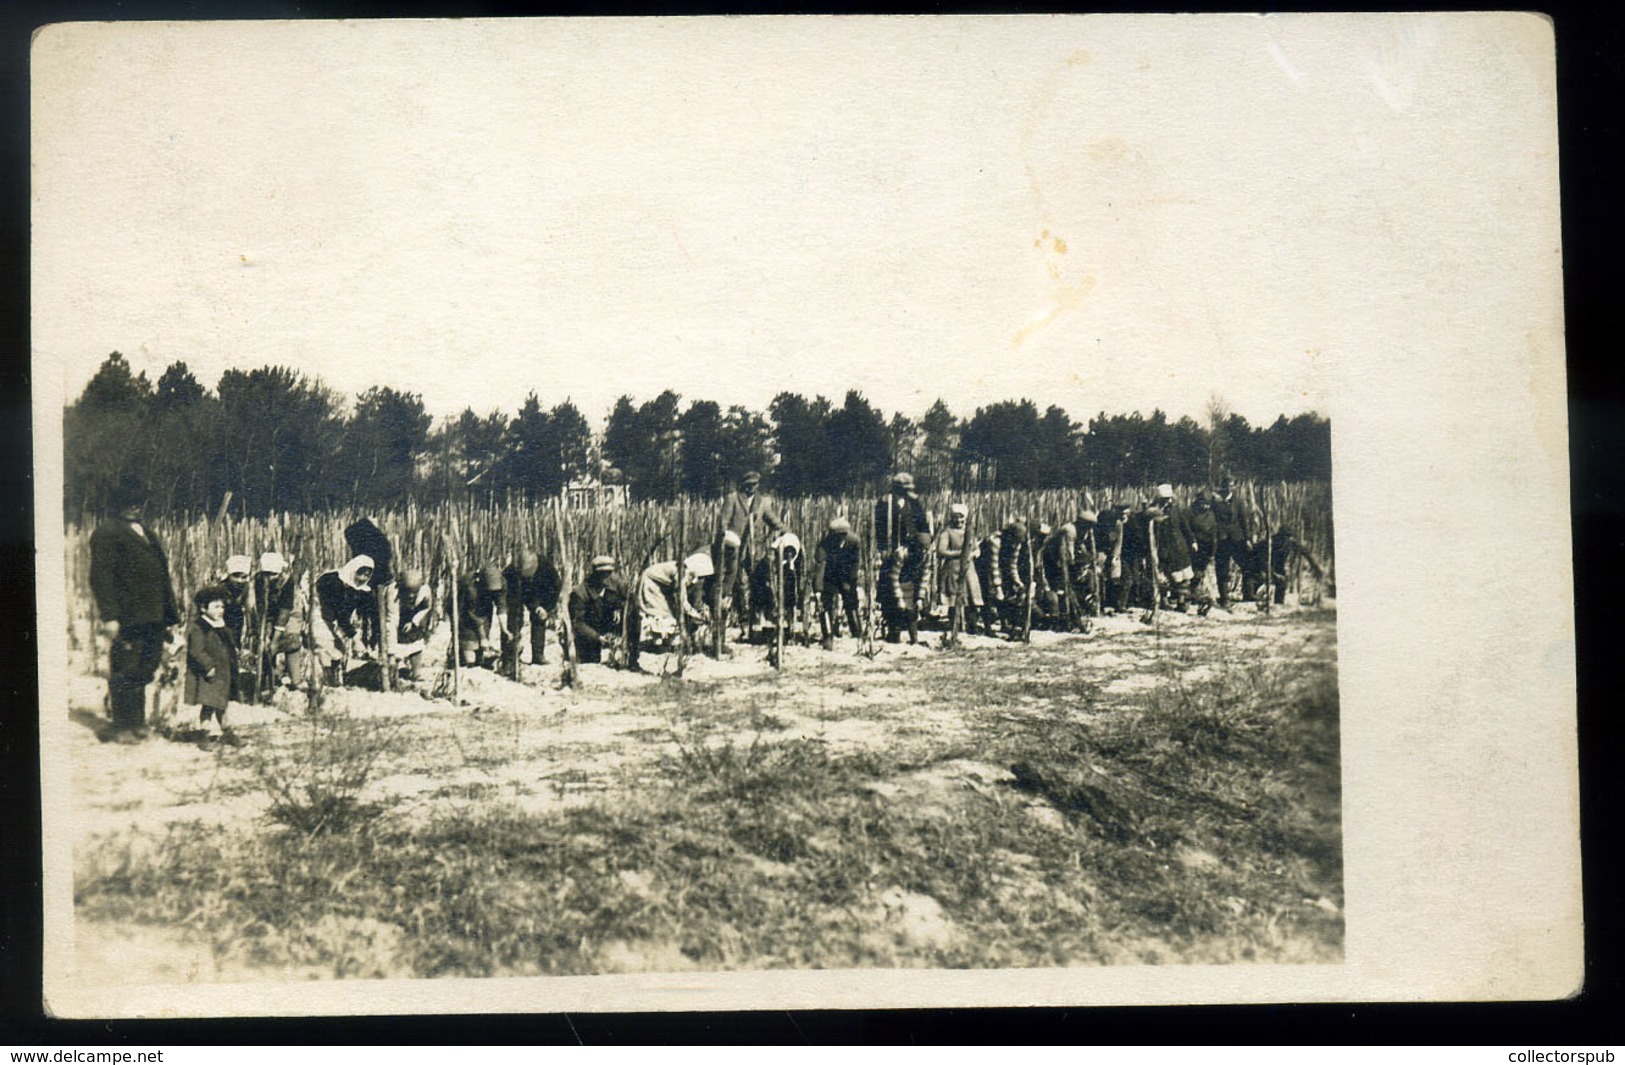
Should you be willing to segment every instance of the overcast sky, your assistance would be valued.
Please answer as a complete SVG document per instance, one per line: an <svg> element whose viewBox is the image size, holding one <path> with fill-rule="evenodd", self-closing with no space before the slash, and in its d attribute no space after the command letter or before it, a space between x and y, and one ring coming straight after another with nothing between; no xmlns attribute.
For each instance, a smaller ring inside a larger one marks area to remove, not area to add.
<svg viewBox="0 0 1625 1065"><path fill-rule="evenodd" d="M1358 358L1361 234L1396 222L1370 194L1375 177L1404 162L1417 79L1447 76L1426 25L1353 18L974 18L65 25L35 42L35 360L43 386L58 380L70 400L114 348L151 377L182 359L212 388L223 369L277 363L314 373L347 395L380 384L420 393L432 414L515 407L532 388L548 406L570 396L596 424L622 392L646 399L662 389L761 409L782 389L839 397L855 387L884 409L918 415L939 395L959 414L1006 397L1060 404L1075 416L1156 408L1199 416L1214 393L1257 422L1310 409L1335 415L1333 360Z"/></svg>

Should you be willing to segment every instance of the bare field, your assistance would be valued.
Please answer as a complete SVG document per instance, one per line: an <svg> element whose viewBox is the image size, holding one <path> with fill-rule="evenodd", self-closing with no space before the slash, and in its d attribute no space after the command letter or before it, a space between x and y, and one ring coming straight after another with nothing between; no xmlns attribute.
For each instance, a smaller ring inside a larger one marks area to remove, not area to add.
<svg viewBox="0 0 1625 1065"><path fill-rule="evenodd" d="M833 653L792 647L779 673L755 647L720 662L693 656L682 679L584 666L578 690L559 690L554 666L529 668L522 684L479 671L464 676L462 707L412 694L333 692L319 716L291 697L278 708L233 707L242 746L205 748L156 738L134 747L97 742L102 681L73 675L65 756L72 763L77 965L88 982L567 974L688 969L1035 966L1340 960L1343 940L1335 612L1287 607L1265 617L1248 605L1207 619L1167 614L1157 632L1129 617L1103 619L1091 636L1035 633L1030 647L970 636L959 650L885 645L869 660L844 640Z"/></svg>

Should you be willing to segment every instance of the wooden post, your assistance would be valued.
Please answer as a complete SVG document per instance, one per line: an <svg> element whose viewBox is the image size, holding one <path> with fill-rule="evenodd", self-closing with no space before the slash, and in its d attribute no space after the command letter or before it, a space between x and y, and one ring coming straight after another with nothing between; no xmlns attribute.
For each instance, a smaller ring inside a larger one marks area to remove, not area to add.
<svg viewBox="0 0 1625 1065"><path fill-rule="evenodd" d="M724 640L725 614L723 603L727 590L724 586L728 579L728 572L725 541L720 526L714 545L713 588L711 598L711 633L712 657L718 660L722 659Z"/></svg>
<svg viewBox="0 0 1625 1065"><path fill-rule="evenodd" d="M461 592L460 581L460 560L454 544L447 551L450 557L448 570L450 596L442 601L450 604L449 615L451 622L452 700L454 706L460 705L460 685L461 663L460 628ZM451 533L447 536L455 536L457 525L454 517Z"/></svg>
<svg viewBox="0 0 1625 1065"><path fill-rule="evenodd" d="M677 573L679 588L683 588L686 580L686 505L683 499L679 497L678 508L678 534L676 543ZM689 647L688 620L686 615L680 619L677 636L677 655L675 675L680 678L684 675Z"/></svg>
<svg viewBox="0 0 1625 1065"><path fill-rule="evenodd" d="M1150 563L1151 591L1151 615L1153 627L1160 633L1160 563L1156 543L1156 532L1155 507L1147 509L1147 538Z"/></svg>
<svg viewBox="0 0 1625 1065"><path fill-rule="evenodd" d="M259 705L265 701L267 674L271 672L266 665L267 658L265 644L267 618L270 608L270 602L260 602L259 575L256 565L256 571L250 581L250 607L256 610L255 677L254 702ZM265 581L266 599L271 598L270 580ZM274 652L270 657L274 664Z"/></svg>
<svg viewBox="0 0 1625 1065"><path fill-rule="evenodd" d="M561 623L561 631L565 649L563 657L562 681L565 687L575 688L578 678L578 662L573 636L573 627L566 611ZM567 540L562 506L554 503L554 513L559 542L562 583L567 586L573 586L573 569L571 563L571 554Z"/></svg>
<svg viewBox="0 0 1625 1065"><path fill-rule="evenodd" d="M871 658L876 654L873 639L876 621L878 580L877 565L879 548L878 539L878 531L873 513L869 519L869 536L867 540L867 558L865 568L865 578L867 601L864 605L865 624L862 632L858 634L860 653Z"/></svg>
<svg viewBox="0 0 1625 1065"><path fill-rule="evenodd" d="M1091 581L1092 603L1091 615L1098 619L1102 614L1102 588L1099 570L1099 557L1096 532L1096 527L1092 526L1088 531L1087 546L1089 557Z"/></svg>
<svg viewBox="0 0 1625 1065"><path fill-rule="evenodd" d="M1033 529L1029 526L1027 530L1026 537L1016 554L1016 576L1020 578L1021 561L1024 553L1028 564L1028 573L1024 579L1025 597L1025 613L1021 636L1021 642L1030 644L1031 625L1037 588L1038 560L1034 558L1031 550Z"/></svg>
<svg viewBox="0 0 1625 1065"><path fill-rule="evenodd" d="M322 681L316 647L315 626L316 602L317 596L314 566L307 563L302 578L305 584L306 638L310 644L309 652L306 656L306 671L309 688L309 703L311 711L320 711L323 702Z"/></svg>
<svg viewBox="0 0 1625 1065"><path fill-rule="evenodd" d="M784 632L784 602L783 553L778 541L770 545L772 571L770 585L774 597L775 611L775 631L772 664L777 671L783 669Z"/></svg>

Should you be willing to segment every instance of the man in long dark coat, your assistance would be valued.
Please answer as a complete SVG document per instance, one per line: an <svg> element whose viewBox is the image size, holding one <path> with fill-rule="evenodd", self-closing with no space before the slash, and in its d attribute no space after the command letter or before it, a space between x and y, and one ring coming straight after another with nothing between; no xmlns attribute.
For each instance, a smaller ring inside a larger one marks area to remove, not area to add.
<svg viewBox="0 0 1625 1065"><path fill-rule="evenodd" d="M1216 577L1221 609L1228 607L1230 601L1231 571L1232 564L1239 568L1244 600L1252 600L1252 549L1254 544L1249 511L1245 503L1234 494L1234 482L1228 475L1223 478L1219 491L1209 499L1217 528L1216 555Z"/></svg>
<svg viewBox="0 0 1625 1065"><path fill-rule="evenodd" d="M1191 602L1205 607L1205 597L1195 579L1196 575L1193 566L1193 553L1199 549L1196 533L1192 526L1189 511L1177 502L1171 484L1157 486L1155 500L1149 513L1155 524L1157 559L1167 584L1169 607L1183 612Z"/></svg>
<svg viewBox="0 0 1625 1065"><path fill-rule="evenodd" d="M916 492L912 475L906 472L894 474L891 493L876 502L874 524L876 544L884 559L876 591L881 603L885 641L899 643L901 631L906 628L912 644L918 641L918 611L927 558L933 547L930 520Z"/></svg>
<svg viewBox="0 0 1625 1065"><path fill-rule="evenodd" d="M750 580L758 554L765 553L765 543L758 527L775 536L788 530L771 497L759 490L761 475L751 470L741 477L738 489L725 499L719 517L717 538L713 546L713 563L717 569L713 593L733 597L733 609L747 637L754 628L752 619L757 607L750 600ZM730 555L726 547L735 548Z"/></svg>
<svg viewBox="0 0 1625 1065"><path fill-rule="evenodd" d="M861 541L852 533L850 520L839 515L829 523L827 532L815 549L812 578L820 596L820 623L823 649L833 651L835 637L839 632L843 614L852 636L861 636L858 589L861 559Z"/></svg>
<svg viewBox="0 0 1625 1065"><path fill-rule="evenodd" d="M140 485L127 479L119 484L110 501L115 518L98 526L91 538L91 585L104 630L111 642L109 669L109 703L112 726L107 738L130 743L145 737L146 689L158 670L169 629L180 621L166 556L157 540L141 523L146 496Z"/></svg>

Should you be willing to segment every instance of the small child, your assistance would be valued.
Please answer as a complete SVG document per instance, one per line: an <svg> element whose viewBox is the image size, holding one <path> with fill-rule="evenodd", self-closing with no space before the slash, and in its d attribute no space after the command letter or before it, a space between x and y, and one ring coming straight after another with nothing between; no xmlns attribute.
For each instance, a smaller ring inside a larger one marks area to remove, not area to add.
<svg viewBox="0 0 1625 1065"><path fill-rule="evenodd" d="M205 730L211 716L216 719L222 739L232 742L235 738L225 728L224 720L230 695L233 658L230 638L226 625L227 592L216 584L199 590L193 597L199 615L187 629L187 653L188 665L185 683L185 699L188 705L201 705L200 728Z"/></svg>

